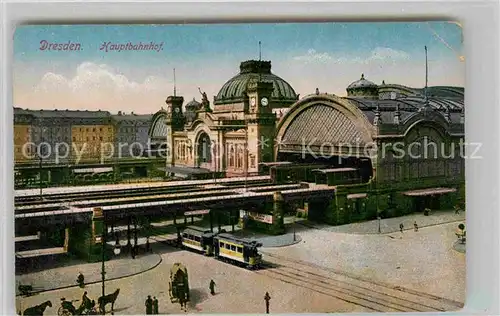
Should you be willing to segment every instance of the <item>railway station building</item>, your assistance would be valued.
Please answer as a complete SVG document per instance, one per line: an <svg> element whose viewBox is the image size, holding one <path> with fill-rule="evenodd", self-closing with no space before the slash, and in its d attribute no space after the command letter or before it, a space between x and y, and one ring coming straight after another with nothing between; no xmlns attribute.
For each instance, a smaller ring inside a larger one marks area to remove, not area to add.
<svg viewBox="0 0 500 316"><path fill-rule="evenodd" d="M150 134L153 145L162 146L166 152L165 174L186 177L205 174L207 178L217 175L229 177L262 173L265 167L279 177L281 181L305 181L338 186L335 195L326 205L306 205L310 218L337 224L383 216L395 216L427 209L450 209L456 204L464 204L464 89L460 87L437 86L420 89L382 82L379 86L363 76L346 87L347 96L343 97L318 91L301 98L289 83L272 72L270 61L249 60L241 63L239 73L225 82L211 103L203 91L201 103L193 99L184 106L184 97L175 95L167 98L166 107L153 116Z"/></svg>

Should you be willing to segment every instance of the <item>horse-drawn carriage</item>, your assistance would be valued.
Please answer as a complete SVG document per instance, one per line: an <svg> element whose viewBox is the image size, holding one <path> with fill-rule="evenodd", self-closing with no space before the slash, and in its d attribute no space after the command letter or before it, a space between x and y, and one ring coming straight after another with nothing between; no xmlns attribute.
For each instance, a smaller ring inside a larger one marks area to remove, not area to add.
<svg viewBox="0 0 500 316"><path fill-rule="evenodd" d="M188 275L186 267L180 263L175 263L172 267L170 271L169 289L169 293L172 304L173 303L179 302L182 306L186 304L189 300L189 290Z"/></svg>

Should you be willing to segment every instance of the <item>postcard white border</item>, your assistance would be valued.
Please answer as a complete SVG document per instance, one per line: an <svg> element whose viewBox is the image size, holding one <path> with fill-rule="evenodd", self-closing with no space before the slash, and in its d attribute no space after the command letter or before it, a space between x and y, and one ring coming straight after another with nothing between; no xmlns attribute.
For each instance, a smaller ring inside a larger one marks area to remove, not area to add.
<svg viewBox="0 0 500 316"><path fill-rule="evenodd" d="M12 42L15 26L28 23L125 23L256 22L301 21L305 22L367 20L458 20L463 24L466 62L465 102L467 106L466 117L466 142L482 142L482 160L467 160L466 167L467 224L468 229L467 252L467 293L466 306L462 311L450 314L476 315L481 314L500 315L499 268L500 231L499 210L500 143L499 122L499 71L498 3L493 1L454 2L450 1L420 2L373 1L344 3L338 2L323 2L305 3L280 1L271 3L262 1L223 3L215 2L183 3L143 1L139 3L88 2L84 3L56 1L52 2L16 3L12 1L1 5L2 18L1 33L2 78L1 83L0 147L2 155L0 161L0 210L1 269L0 310L2 315L15 315L14 281L13 168L12 69Z"/></svg>

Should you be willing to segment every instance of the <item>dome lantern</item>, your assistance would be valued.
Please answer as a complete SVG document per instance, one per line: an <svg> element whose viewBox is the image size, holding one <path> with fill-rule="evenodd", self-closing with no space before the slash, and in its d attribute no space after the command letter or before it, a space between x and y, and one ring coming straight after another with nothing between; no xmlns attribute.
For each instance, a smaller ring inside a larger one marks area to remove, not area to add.
<svg viewBox="0 0 500 316"><path fill-rule="evenodd" d="M365 78L364 74L361 74L361 78L358 80L350 84L347 88L347 92L348 96L354 97L373 98L378 98L378 85L366 79Z"/></svg>

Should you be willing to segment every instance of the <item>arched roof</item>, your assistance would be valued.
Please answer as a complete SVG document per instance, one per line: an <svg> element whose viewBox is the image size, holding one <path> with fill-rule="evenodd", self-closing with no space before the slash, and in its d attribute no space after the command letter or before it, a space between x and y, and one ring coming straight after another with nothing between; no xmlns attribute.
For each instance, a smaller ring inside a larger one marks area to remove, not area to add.
<svg viewBox="0 0 500 316"><path fill-rule="evenodd" d="M361 147L368 144L372 141L373 128L360 109L346 99L337 97L333 95L322 94L307 96L292 106L292 107L280 122L278 126L277 141L280 146L279 151L286 151L289 149L296 152L293 148L307 144L318 147L323 145L328 146L342 146L353 145Z"/></svg>
<svg viewBox="0 0 500 316"><path fill-rule="evenodd" d="M166 138L167 134L167 126L166 122L167 118L167 113L166 111L162 109L153 115L153 117L151 121L152 122L149 131L149 138L153 140L156 139L162 139Z"/></svg>
<svg viewBox="0 0 500 316"><path fill-rule="evenodd" d="M446 86L431 86L427 88L427 97L444 98L455 98L464 99L464 87ZM393 91L401 94L407 96L423 96L425 93L424 88L414 88L397 84L385 84L385 83L379 86L379 93L385 92L389 92Z"/></svg>
<svg viewBox="0 0 500 316"><path fill-rule="evenodd" d="M433 110L435 110L435 117L445 120L446 112L449 112L450 123L460 123L462 113L460 112L464 111L464 100L459 98L438 98L430 97L426 100L422 97L414 96L412 97L408 97L396 99L392 99L372 100L363 98L349 97L346 98L355 104L362 111L369 121L371 123L373 123L375 116L375 112L378 108L380 112L380 118L383 123L389 123L393 122L396 111L397 107L399 110L400 121L404 122L415 115L427 105Z"/></svg>

